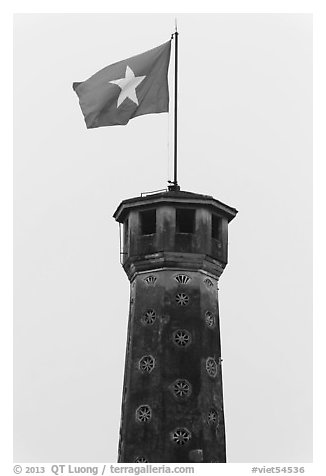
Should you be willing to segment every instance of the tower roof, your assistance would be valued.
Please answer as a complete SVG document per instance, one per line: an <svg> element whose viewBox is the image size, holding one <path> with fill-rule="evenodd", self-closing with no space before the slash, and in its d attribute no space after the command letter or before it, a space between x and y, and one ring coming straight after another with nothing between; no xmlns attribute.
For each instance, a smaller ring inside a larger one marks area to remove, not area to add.
<svg viewBox="0 0 326 476"><path fill-rule="evenodd" d="M126 215L131 209L142 208L164 204L184 205L203 206L211 209L227 218L229 223L236 215L237 210L219 201L208 195L204 195L186 191L162 191L164 192L155 193L123 200L118 207L113 215L116 220L121 223L124 221Z"/></svg>

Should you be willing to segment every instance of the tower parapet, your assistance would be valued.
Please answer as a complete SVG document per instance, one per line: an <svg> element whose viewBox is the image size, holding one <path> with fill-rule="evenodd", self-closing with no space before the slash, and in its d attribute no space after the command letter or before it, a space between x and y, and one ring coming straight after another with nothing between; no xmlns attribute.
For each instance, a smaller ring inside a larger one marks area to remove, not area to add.
<svg viewBox="0 0 326 476"><path fill-rule="evenodd" d="M238 211L209 196L181 191L170 191L125 200L119 205L113 217L123 225L123 255L122 263L130 281L130 306L119 446L119 462L226 462L218 298L218 280L227 263L228 239L228 224L235 216Z"/></svg>

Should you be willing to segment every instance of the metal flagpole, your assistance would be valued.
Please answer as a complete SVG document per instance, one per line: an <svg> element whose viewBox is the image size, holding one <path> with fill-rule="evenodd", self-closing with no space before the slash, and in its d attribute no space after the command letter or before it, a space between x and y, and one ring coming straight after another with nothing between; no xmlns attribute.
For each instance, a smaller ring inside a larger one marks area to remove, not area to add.
<svg viewBox="0 0 326 476"><path fill-rule="evenodd" d="M177 104L178 82L178 39L177 22L175 19L175 31L173 35L172 33L172 38L174 38L175 50L175 55L174 74L175 78L174 93L174 178L173 182L169 181L169 183L174 184L169 186L169 190L174 191L179 191L180 187L177 181L177 118L178 120L177 113Z"/></svg>

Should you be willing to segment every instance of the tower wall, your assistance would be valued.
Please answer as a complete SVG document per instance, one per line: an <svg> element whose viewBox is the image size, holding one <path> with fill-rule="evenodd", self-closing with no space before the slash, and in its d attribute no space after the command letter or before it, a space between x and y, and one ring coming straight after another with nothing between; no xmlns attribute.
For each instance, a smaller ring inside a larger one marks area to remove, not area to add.
<svg viewBox="0 0 326 476"><path fill-rule="evenodd" d="M164 269L136 274L131 284L130 293L130 312L120 439L119 462L135 462L140 458L149 462L225 462L225 437L223 407L220 337L219 332L219 323L217 279L199 270L193 271L178 269Z"/></svg>

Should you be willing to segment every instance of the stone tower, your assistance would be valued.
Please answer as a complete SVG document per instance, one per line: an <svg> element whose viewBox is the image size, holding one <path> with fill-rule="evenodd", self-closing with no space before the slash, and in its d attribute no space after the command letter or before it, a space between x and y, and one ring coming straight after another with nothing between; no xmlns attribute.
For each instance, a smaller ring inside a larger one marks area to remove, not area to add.
<svg viewBox="0 0 326 476"><path fill-rule="evenodd" d="M238 211L208 196L182 191L168 191L125 200L117 208L114 218L123 225L123 266L130 282L130 306L122 405L119 450L119 462L187 463L196 462L226 462L218 298L218 281L227 263L228 225Z"/></svg>

